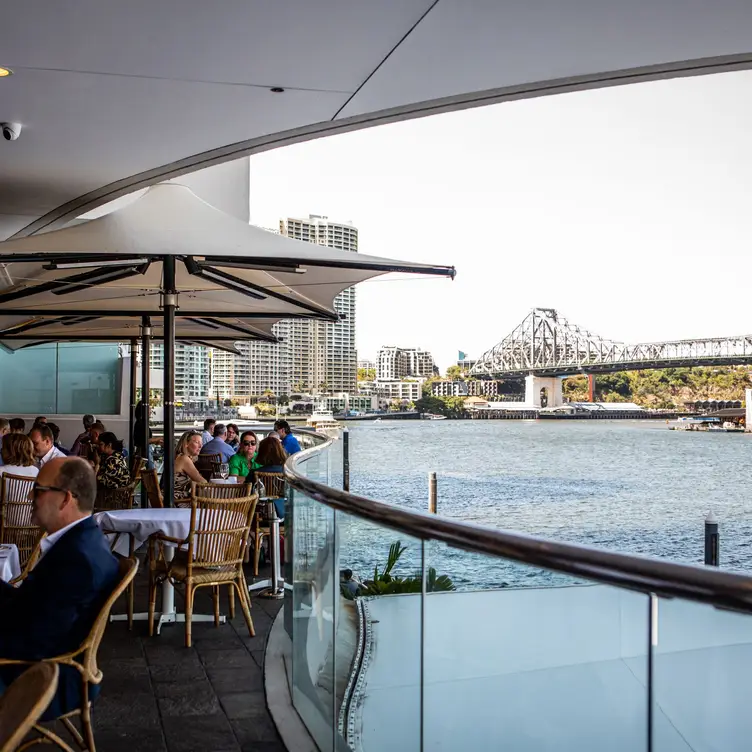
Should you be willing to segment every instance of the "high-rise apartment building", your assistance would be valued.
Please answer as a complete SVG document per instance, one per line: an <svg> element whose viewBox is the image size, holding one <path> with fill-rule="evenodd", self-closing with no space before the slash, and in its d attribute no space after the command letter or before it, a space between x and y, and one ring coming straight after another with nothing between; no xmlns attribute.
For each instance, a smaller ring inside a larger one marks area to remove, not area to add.
<svg viewBox="0 0 752 752"><path fill-rule="evenodd" d="M232 398L244 401L261 395L268 390L272 391L276 396L289 395L291 390L290 383L289 354L286 342L272 343L257 341L240 341L235 344L241 355L234 355L225 351L213 350L211 363L212 393L223 398ZM274 326L275 333L279 335L278 329L282 328L281 323Z"/></svg>
<svg viewBox="0 0 752 752"><path fill-rule="evenodd" d="M341 318L338 322L324 322L312 320L285 320L279 324L279 334L287 344L290 366L290 383L293 391L355 392L357 379L357 355L355 346L356 304L355 288L348 288L335 297L334 306ZM280 234L296 239L351 252L358 252L358 230L352 224L331 222L326 216L310 215L307 219L290 218L280 221Z"/></svg>
<svg viewBox="0 0 752 752"><path fill-rule="evenodd" d="M407 377L428 378L437 373L433 357L429 352L414 348L401 348L393 346L384 346L378 352L376 364L377 380L398 380Z"/></svg>
<svg viewBox="0 0 752 752"><path fill-rule="evenodd" d="M176 342L175 347L175 397L178 402L189 403L206 402L209 398L210 376L210 360L209 347ZM164 369L163 345L159 343L151 343L151 369Z"/></svg>
<svg viewBox="0 0 752 752"><path fill-rule="evenodd" d="M236 347L242 352L239 356L217 350L213 351L211 370L213 395L243 400L260 395L268 389L278 396L306 392L355 392L357 379L357 356L355 348L356 301L354 288L347 288L335 298L334 307L342 318L336 323L296 319L284 320L276 324L273 331L281 340L279 344L251 341L237 342ZM353 225L331 222L324 216L310 215L308 219L289 219L280 221L279 233L300 240L357 253L358 231Z"/></svg>

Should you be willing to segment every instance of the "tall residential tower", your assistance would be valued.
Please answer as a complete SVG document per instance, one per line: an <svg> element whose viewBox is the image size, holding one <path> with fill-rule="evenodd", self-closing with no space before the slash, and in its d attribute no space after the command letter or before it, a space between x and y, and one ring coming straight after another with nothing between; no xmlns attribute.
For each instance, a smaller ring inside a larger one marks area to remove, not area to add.
<svg viewBox="0 0 752 752"><path fill-rule="evenodd" d="M293 391L355 392L357 379L357 358L355 342L356 310L356 289L352 287L343 291L335 298L334 306L342 319L334 323L311 320L286 320L279 323L279 335L287 345L290 367L290 383ZM351 252L358 252L358 230L352 224L331 222L326 216L309 215L308 219L289 218L280 222L280 234L299 240Z"/></svg>

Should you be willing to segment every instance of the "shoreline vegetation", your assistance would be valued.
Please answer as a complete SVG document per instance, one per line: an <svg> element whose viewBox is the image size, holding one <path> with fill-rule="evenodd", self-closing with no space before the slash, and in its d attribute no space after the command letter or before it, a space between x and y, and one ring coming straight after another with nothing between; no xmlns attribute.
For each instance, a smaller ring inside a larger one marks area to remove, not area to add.
<svg viewBox="0 0 752 752"><path fill-rule="evenodd" d="M595 402L633 402L647 409L684 410L686 403L709 400L745 400L745 389L752 388L752 367L746 366L728 367L702 367L628 371L611 374L597 375L595 379ZM437 378L425 382L423 390L423 397L413 405L417 411L444 415L449 418L460 418L466 416L465 403L466 397L431 397L431 385ZM579 402L588 402L588 380L585 374L563 378L563 395L566 401ZM519 380L505 380L501 392L507 399L512 396L524 401L524 383ZM448 377L456 379L460 374L447 372Z"/></svg>

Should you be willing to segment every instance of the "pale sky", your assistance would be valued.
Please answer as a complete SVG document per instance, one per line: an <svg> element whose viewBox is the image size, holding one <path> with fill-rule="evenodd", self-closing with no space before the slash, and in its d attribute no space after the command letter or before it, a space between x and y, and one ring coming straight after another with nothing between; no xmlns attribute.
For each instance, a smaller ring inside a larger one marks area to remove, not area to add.
<svg viewBox="0 0 752 752"><path fill-rule="evenodd" d="M357 287L357 357L372 358L381 345L416 346L431 350L442 370L455 361L459 349L476 358L510 332L534 306L555 308L571 321L605 337L631 342L751 333L747 287L752 150L752 73L744 72L642 84L504 104L371 129L276 150L251 158L251 223L276 228L281 217L323 214L335 221L351 221L358 227L360 252L392 258L457 266L456 280L413 277L405 281L370 281Z"/></svg>

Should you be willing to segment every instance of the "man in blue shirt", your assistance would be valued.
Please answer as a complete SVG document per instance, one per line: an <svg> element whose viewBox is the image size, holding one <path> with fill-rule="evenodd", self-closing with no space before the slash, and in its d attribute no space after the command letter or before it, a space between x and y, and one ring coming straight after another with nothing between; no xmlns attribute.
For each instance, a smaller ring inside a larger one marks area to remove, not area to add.
<svg viewBox="0 0 752 752"><path fill-rule="evenodd" d="M214 427L213 434L214 438L203 445L200 454L220 454L222 457L222 462L227 463L231 457L235 454L235 450L230 445L226 443L224 439L226 435L226 426L218 422Z"/></svg>
<svg viewBox="0 0 752 752"><path fill-rule="evenodd" d="M301 447L297 439L292 435L289 423L285 420L277 420L274 425L274 429L278 432L283 447L289 456L290 455L301 451Z"/></svg>

